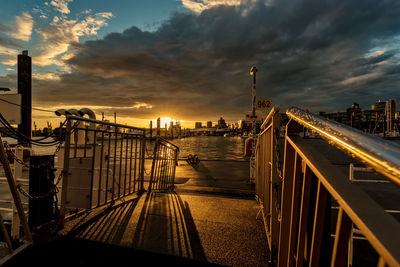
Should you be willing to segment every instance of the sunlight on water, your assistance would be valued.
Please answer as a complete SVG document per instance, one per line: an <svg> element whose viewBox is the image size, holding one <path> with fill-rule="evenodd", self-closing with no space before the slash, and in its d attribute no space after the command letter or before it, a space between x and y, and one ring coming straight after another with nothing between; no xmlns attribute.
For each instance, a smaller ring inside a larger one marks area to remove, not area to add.
<svg viewBox="0 0 400 267"><path fill-rule="evenodd" d="M175 144L180 148L180 158L184 158L191 154L196 154L200 160L244 160L244 140L240 137L233 137L211 136L198 136L194 137L191 137L173 140L171 141Z"/></svg>
<svg viewBox="0 0 400 267"><path fill-rule="evenodd" d="M192 137L171 140L171 142L177 145L180 149L179 158L186 158L190 154L197 155L200 160L246 160L243 154L244 150L244 139L240 137L205 136L196 136ZM36 155L54 154L56 146L48 147L33 146ZM153 141L151 144L147 143L146 156L150 156L153 152ZM119 152L119 144L117 150ZM125 146L125 140L124 142L124 148Z"/></svg>

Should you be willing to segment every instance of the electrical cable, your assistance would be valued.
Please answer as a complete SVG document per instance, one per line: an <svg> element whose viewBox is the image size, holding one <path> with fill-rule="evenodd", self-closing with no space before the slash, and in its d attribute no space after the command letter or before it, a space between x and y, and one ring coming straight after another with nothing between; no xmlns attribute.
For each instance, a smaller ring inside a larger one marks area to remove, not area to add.
<svg viewBox="0 0 400 267"><path fill-rule="evenodd" d="M55 111L53 111L37 108L24 106L16 103L14 103L10 101L0 98L0 101L2 101L12 105L18 106L25 109L30 109L39 111L48 112L55 113Z"/></svg>
<svg viewBox="0 0 400 267"><path fill-rule="evenodd" d="M54 140L56 141L45 142L41 141L48 138L52 136L47 136L38 140L34 140L24 135L18 131L13 128L2 115L0 112L0 123L7 129L11 131L16 135L13 136L15 139L22 138L29 142L33 143L40 146L40 145L44 146L43 145L47 146L50 145L54 145L60 143L60 141Z"/></svg>

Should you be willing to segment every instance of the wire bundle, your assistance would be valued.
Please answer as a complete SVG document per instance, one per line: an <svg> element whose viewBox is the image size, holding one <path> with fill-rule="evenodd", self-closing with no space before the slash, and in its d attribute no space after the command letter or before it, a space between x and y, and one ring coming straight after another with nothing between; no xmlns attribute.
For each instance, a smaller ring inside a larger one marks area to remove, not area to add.
<svg viewBox="0 0 400 267"><path fill-rule="evenodd" d="M0 131L3 135L16 139L21 139L27 142L34 144L38 146L51 146L56 145L64 141L62 140L43 141L54 136L51 134L35 140L21 133L10 125L8 121L4 118L4 117L0 112L0 122L5 128L9 130L9 134L1 130ZM64 126L67 121L68 120L65 120L60 127L61 128Z"/></svg>

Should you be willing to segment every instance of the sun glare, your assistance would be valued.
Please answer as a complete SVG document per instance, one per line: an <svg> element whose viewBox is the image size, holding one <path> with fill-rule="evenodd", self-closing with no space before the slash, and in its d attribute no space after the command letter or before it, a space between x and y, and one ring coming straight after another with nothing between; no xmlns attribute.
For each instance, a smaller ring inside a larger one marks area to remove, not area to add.
<svg viewBox="0 0 400 267"><path fill-rule="evenodd" d="M167 117L161 117L160 120L160 126L161 128L165 128L165 124L167 124L167 127L169 127L171 122L174 122L174 124L178 121L176 120L171 119L173 118ZM157 128L157 119L153 119L152 121L154 129L156 126Z"/></svg>

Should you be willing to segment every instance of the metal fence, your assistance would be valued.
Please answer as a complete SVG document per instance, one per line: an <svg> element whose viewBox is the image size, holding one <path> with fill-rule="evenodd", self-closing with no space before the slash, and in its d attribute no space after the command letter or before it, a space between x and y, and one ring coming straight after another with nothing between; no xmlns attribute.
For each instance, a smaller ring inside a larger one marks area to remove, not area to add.
<svg viewBox="0 0 400 267"><path fill-rule="evenodd" d="M383 209L380 205L358 186L354 184L335 166L328 160L319 147L311 145L311 141L300 137L301 127L305 127L316 132L330 143L341 149L361 161L393 182L399 184L399 171L400 147L397 145L314 115L292 107L286 113L291 120L286 127L281 203L281 209L276 220L279 225L279 234L274 231L270 233L272 239L274 235L279 235L278 248L278 255L271 260L278 266L346 266L348 262L349 250L349 243L354 225L378 254L377 266L400 266L400 223ZM257 161L260 167L257 188L258 196L266 199L263 207L269 226L267 233L273 229L273 222L269 222L273 215L273 210L268 210L267 202L274 196L270 184L273 178L269 168L262 167L271 163L272 156L265 156L275 149L271 144L273 139L266 128L260 137L260 141ZM337 217L331 217L333 201L336 207ZM335 234L331 234L331 226L335 226L333 230Z"/></svg>
<svg viewBox="0 0 400 267"><path fill-rule="evenodd" d="M258 136L256 147L256 187L255 193L257 202L260 204L260 213L262 214L270 252L275 255L277 252L279 237L279 221L281 189L281 184L280 171L278 166L279 162L279 152L280 120L279 107L275 106L271 111L261 127L262 131Z"/></svg>
<svg viewBox="0 0 400 267"><path fill-rule="evenodd" d="M175 172L178 161L179 148L166 140L161 138L157 138L154 148L153 160L150 179L149 187L148 191L155 190L171 190L174 188Z"/></svg>
<svg viewBox="0 0 400 267"><path fill-rule="evenodd" d="M6 151L3 144L3 141L0 134L0 162L3 167L6 178L7 183L12 197L11 202L12 206L11 209L2 209L2 211L12 212L12 216L11 237L9 234L3 221L3 217L0 213L0 229L2 236L6 243L9 253L6 257L2 258L0 262L0 265L7 261L8 259L12 257L17 253L33 243L32 235L29 228L26 214L18 191L17 190L17 182L21 182L20 179L16 180L16 175L20 176L22 172L22 165L15 166L16 170L12 171ZM23 149L17 147L16 155L15 159L22 159L22 153ZM15 249L14 248L11 240L22 241L22 245ZM21 240L19 234L20 228L20 224L22 225L22 229L24 234L24 240Z"/></svg>
<svg viewBox="0 0 400 267"><path fill-rule="evenodd" d="M145 129L134 127L68 115L65 136L65 146L61 148L57 161L63 163L60 213L61 223L69 210L73 211L89 209L106 204L143 189L145 153L146 148Z"/></svg>

